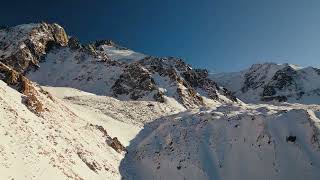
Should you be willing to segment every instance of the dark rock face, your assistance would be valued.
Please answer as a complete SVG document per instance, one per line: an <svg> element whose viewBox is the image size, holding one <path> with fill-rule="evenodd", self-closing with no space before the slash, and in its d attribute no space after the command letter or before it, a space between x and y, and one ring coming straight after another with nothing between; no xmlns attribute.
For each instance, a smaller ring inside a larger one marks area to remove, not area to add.
<svg viewBox="0 0 320 180"><path fill-rule="evenodd" d="M153 91L155 91L155 94L158 94L157 89L155 83L148 70L142 66L138 63L134 63L129 65L125 68L124 72L120 77L115 83L112 88L115 96L124 95L129 95L130 99L137 100L147 95Z"/></svg>
<svg viewBox="0 0 320 180"><path fill-rule="evenodd" d="M228 98L234 102L238 102L238 100L236 96L229 90L225 88L222 88L222 95L226 96Z"/></svg>
<svg viewBox="0 0 320 180"><path fill-rule="evenodd" d="M241 90L244 93L248 91L250 89L258 89L256 88L263 86L265 82L264 83L265 76L260 74L261 70L261 69L266 68L264 67L260 65L253 65L245 75L245 79L244 84ZM269 64L268 66L270 66Z"/></svg>
<svg viewBox="0 0 320 180"><path fill-rule="evenodd" d="M274 87L272 86L265 86L263 92L262 96L264 97L267 96L272 96L276 94L276 91Z"/></svg>
<svg viewBox="0 0 320 180"><path fill-rule="evenodd" d="M54 46L52 45L61 46L66 46L68 43L68 38L63 28L56 24L51 24L41 23L43 24L34 25L32 29L29 31L15 27L11 28L6 32L2 38L0 37L1 50L7 53L0 56L0 61L9 66L13 68L17 71L23 73L29 70L39 66L40 57L45 54L48 49L48 46ZM7 37L12 37L12 39L8 39ZM18 40L14 40L15 37Z"/></svg>
<svg viewBox="0 0 320 180"><path fill-rule="evenodd" d="M91 43L97 48L102 45L106 45L114 47L120 50L127 50L128 48L123 47L117 44L111 40L99 40L97 41L93 42L95 43Z"/></svg>
<svg viewBox="0 0 320 180"><path fill-rule="evenodd" d="M82 46L78 39L74 37L71 37L69 40L68 46L72 49L75 50L82 48Z"/></svg>
<svg viewBox="0 0 320 180"><path fill-rule="evenodd" d="M216 83L213 81L207 78L208 77L208 73L207 70L203 70L198 69L194 70L185 71L182 75L190 87L197 89L199 88L206 92L208 97L214 100L216 100L218 99L217 90L219 90L219 89Z"/></svg>
<svg viewBox="0 0 320 180"><path fill-rule="evenodd" d="M297 73L292 67L288 66L276 72L271 81L264 87L261 100L265 101L269 101L276 100L280 102L285 102L290 95L284 96L286 95L275 95L280 91L286 89L287 91L291 91L296 95L301 97L301 96L303 92L298 93L300 92L299 91L298 87L295 81L297 74Z"/></svg>
<svg viewBox="0 0 320 180"><path fill-rule="evenodd" d="M287 101L287 97L285 96L269 96L271 97L265 96L267 97L262 97L261 100L264 101L269 102L267 101L271 101L286 102Z"/></svg>
<svg viewBox="0 0 320 180"><path fill-rule="evenodd" d="M296 76L297 72L292 68L288 66L288 67L285 68L276 72L276 73L272 79L275 83L274 82L274 87L280 90L284 89L285 88L290 86L295 85L294 78Z"/></svg>
<svg viewBox="0 0 320 180"><path fill-rule="evenodd" d="M171 57L163 58L148 57L143 60L142 59L140 63L144 65L150 72L157 73L161 76L165 77L169 77L174 82L181 84L188 90L185 92L178 88L177 93L179 94L180 102L184 102L190 104L203 105L203 100L198 92L198 90L204 93L203 95L209 98L214 100L218 100L218 96L217 92L221 90L214 81L208 78L208 71L204 69L193 69L181 59ZM236 99L231 92L225 89L225 91L221 91L221 94L228 95L228 98L233 101L236 101Z"/></svg>
<svg viewBox="0 0 320 180"><path fill-rule="evenodd" d="M286 141L289 142L295 142L296 140L296 136L288 136L287 138L286 136Z"/></svg>
<svg viewBox="0 0 320 180"><path fill-rule="evenodd" d="M233 96L231 92L225 89L221 90L214 81L208 78L208 71L203 69L193 69L181 59L169 57L164 58L150 57L145 58L145 59L129 64L113 87L114 95L129 95L131 99L139 99L152 92L154 93L153 97L155 101L164 102L165 93L160 91L162 84L157 84L154 78L157 74L161 76L156 78L168 79L172 87L176 87L176 94L174 97L181 103L187 107L199 106L203 106L204 102L201 96L202 95L214 100L219 100L218 91L233 101L237 101L237 99ZM204 94L199 94L199 90Z"/></svg>
<svg viewBox="0 0 320 180"><path fill-rule="evenodd" d="M192 86L185 79L183 74L187 71L191 71L191 67L185 63L180 59L170 57L166 58L165 58L148 57L138 62L141 64L153 74L159 74L160 77L169 79L172 85L176 87L176 97L180 103L187 107L191 107L195 105L198 106L204 105L202 98ZM181 86L182 86L186 87L182 89ZM157 86L161 86L159 83Z"/></svg>
<svg viewBox="0 0 320 180"><path fill-rule="evenodd" d="M94 44L87 44L82 47L84 48L81 48L81 51L85 52L91 55L95 58L102 60L100 61L104 61L106 62L111 60L109 56L103 51L101 51L98 49L97 48Z"/></svg>

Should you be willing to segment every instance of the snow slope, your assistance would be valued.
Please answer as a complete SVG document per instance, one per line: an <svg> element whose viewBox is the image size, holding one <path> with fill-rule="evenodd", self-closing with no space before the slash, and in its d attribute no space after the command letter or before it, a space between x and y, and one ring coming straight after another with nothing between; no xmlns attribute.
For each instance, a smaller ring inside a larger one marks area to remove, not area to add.
<svg viewBox="0 0 320 180"><path fill-rule="evenodd" d="M266 105L229 105L217 104L211 107L190 110L186 110L173 104L167 104L151 101L121 101L111 97L99 96L70 88L42 87L53 96L52 100L47 97L46 93L40 95L41 101L48 110L38 115L28 110L25 105L21 103L21 94L0 81L1 98L0 111L3 122L1 126L1 164L0 169L1 179L43 179L49 176L53 179L125 179L319 179L320 157L319 126L320 106L314 105L310 106L298 104ZM127 154L117 152L109 146L103 134L93 125L98 125L103 127L111 137L117 137L127 148ZM293 143L287 138L291 136L296 138Z"/></svg>
<svg viewBox="0 0 320 180"><path fill-rule="evenodd" d="M274 107L263 105L259 107L251 105L246 107L230 106L223 106L203 111L189 111L170 116L160 118L147 124L137 137L133 140L128 148L129 152L121 163L120 172L125 178L132 179L220 179L226 180L240 179L319 179L320 162L319 129L320 121L314 114L319 112L319 106L315 107L293 106ZM289 137L295 138L294 142L290 142Z"/></svg>
<svg viewBox="0 0 320 180"><path fill-rule="evenodd" d="M101 45L96 48L104 52L113 60L123 62L129 62L141 60L145 58L146 56L146 55L127 49L120 49L113 46L107 45Z"/></svg>
<svg viewBox="0 0 320 180"><path fill-rule="evenodd" d="M123 71L121 67L117 66L111 66L90 55L85 52L75 51L67 47L63 47L58 49L53 50L46 55L46 61L40 64L41 68L34 72L29 72L28 77L34 81L39 83L42 85L49 85L59 87L70 87L78 89L99 95L112 95L112 86L119 77Z"/></svg>
<svg viewBox="0 0 320 180"><path fill-rule="evenodd" d="M15 90L6 85L3 81L0 81L0 109L1 125L0 130L1 134L0 151L0 179L92 179L121 179L118 168L121 160L124 156L124 153L120 154L111 148L102 132L95 127L95 125L102 126L107 131L109 136L118 138L124 145L128 145L130 140L142 129L139 125L135 125L131 122L139 122L141 118L147 119L151 117L159 117L165 114L171 114L174 108L158 109L158 104L154 102L156 111L155 113L152 108L147 108L144 112L139 109L142 106L148 107L146 102L138 106L131 106L131 112L122 112L121 121L114 119L111 113L105 112L97 107L97 103L95 99L104 104L110 104L111 107L104 107L112 112L115 116L123 110L124 104L113 98L100 98L95 95L68 88L43 88L55 94L59 94L60 98L72 97L74 102L77 97L86 97L86 105L79 105L81 100L77 103L71 103L65 99L59 99L55 97L51 100L44 94L39 95L42 102L47 110L39 115L33 114L22 102L22 95ZM135 116L128 116L135 111L141 112Z"/></svg>

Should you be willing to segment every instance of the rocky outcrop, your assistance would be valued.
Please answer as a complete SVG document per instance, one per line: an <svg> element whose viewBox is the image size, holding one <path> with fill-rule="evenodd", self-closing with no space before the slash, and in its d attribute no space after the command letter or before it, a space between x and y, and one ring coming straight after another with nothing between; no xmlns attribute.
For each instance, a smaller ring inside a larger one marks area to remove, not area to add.
<svg viewBox="0 0 320 180"><path fill-rule="evenodd" d="M202 95L213 100L219 100L218 93L224 95L232 101L237 101L237 99L233 96L231 92L225 89L220 89L214 81L208 78L208 71L203 69L193 69L180 58L166 57L162 58L149 56L149 57L133 63L128 64L124 70L124 72L116 82L112 88L115 96L125 95L134 100L145 98L143 97L153 97L153 99L162 102L166 101L165 100L164 96L170 96L178 100L180 103L189 108L197 106L205 106ZM176 90L174 92L161 91L167 89ZM151 96L147 95L151 93Z"/></svg>
<svg viewBox="0 0 320 180"><path fill-rule="evenodd" d="M62 27L57 24L52 24L43 23L39 24L23 25L12 27L7 30L0 30L0 61L9 66L15 69L17 72L24 73L31 69L39 67L39 62L41 57L54 46L66 46L68 43L68 38L66 33Z"/></svg>
<svg viewBox="0 0 320 180"><path fill-rule="evenodd" d="M242 93L246 93L249 90L254 90L258 88L263 86L268 78L268 71L273 68L278 68L276 64L272 63L268 63L264 64L255 64L250 67L244 75L244 83L241 89Z"/></svg>
<svg viewBox="0 0 320 180"><path fill-rule="evenodd" d="M149 71L138 63L132 63L125 68L124 72L120 77L115 83L112 88L114 95L117 97L121 95L125 95L130 97L130 99L137 100L142 98L153 92L153 94L157 94L159 93L153 78L152 77Z"/></svg>
<svg viewBox="0 0 320 180"><path fill-rule="evenodd" d="M272 85L276 88L280 90L282 90L285 88L291 88L290 86L294 86L292 88L296 88L296 84L294 81L297 74L297 73L294 69L289 66L288 66L276 72L272 79L272 81L268 84L272 86Z"/></svg>
<svg viewBox="0 0 320 180"><path fill-rule="evenodd" d="M2 80L19 91L21 93L24 95L24 103L29 109L30 110L37 114L39 114L45 110L42 103L41 102L38 98L38 92L33 85L32 82L25 77L20 73L17 72L4 64L0 62L0 80Z"/></svg>
<svg viewBox="0 0 320 180"><path fill-rule="evenodd" d="M300 94L300 98L303 94L303 93L299 91L298 85L295 81L297 78L297 71L295 71L292 67L288 66L276 72L274 76L272 78L264 87L261 100L266 101L277 100L275 101L283 102L287 101L288 97L293 96ZM286 94L282 95L277 95L277 93L282 91L286 91Z"/></svg>
<svg viewBox="0 0 320 180"><path fill-rule="evenodd" d="M119 153L125 152L127 151L126 149L117 138L118 137L113 137L115 138L112 138L110 145L113 149Z"/></svg>
<svg viewBox="0 0 320 180"><path fill-rule="evenodd" d="M93 45L97 48L98 48L103 45L111 46L118 49L119 50L128 50L128 48L123 47L117 44L111 40L99 40L92 43L92 45Z"/></svg>
<svg viewBox="0 0 320 180"><path fill-rule="evenodd" d="M82 48L82 46L80 42L77 38L73 37L69 38L68 48L69 47L74 50L78 50L78 49Z"/></svg>
<svg viewBox="0 0 320 180"><path fill-rule="evenodd" d="M126 152L127 152L126 148L124 147L118 139L119 138L115 137L111 138L108 134L106 130L105 130L103 126L90 124L91 127L94 127L101 132L106 139L106 143L116 151L119 153Z"/></svg>

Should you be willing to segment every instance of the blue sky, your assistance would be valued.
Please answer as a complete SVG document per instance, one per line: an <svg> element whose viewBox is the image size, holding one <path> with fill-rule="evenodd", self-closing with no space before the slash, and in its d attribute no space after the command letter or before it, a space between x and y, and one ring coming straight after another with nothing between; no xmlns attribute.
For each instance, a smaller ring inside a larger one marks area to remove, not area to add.
<svg viewBox="0 0 320 180"><path fill-rule="evenodd" d="M205 68L216 72L235 71L246 68L252 64L266 61L270 62L298 64L304 66L320 66L320 1L316 0L193 0L94 0L89 1L81 0L27 0L21 1L12 0L1 3L0 12L0 24L11 25L41 21L56 22L64 26L68 34L76 36L83 42L87 42L100 39L111 39L122 45L147 54L159 56L175 56L183 58L189 63L200 68Z"/></svg>

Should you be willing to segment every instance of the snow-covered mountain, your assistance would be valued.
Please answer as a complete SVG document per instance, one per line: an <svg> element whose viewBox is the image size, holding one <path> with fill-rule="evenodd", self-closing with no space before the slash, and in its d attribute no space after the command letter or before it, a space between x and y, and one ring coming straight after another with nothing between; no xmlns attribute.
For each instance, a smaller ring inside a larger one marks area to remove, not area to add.
<svg viewBox="0 0 320 180"><path fill-rule="evenodd" d="M70 44L68 37L63 28L56 24L43 24L35 24L23 25L1 30L0 37L1 48L0 55L1 61L8 65L25 74L31 79L43 85L70 87L101 95L111 95L120 99L147 100L154 100L163 102L170 98L176 99L182 104L187 107L193 107L206 105L206 101L222 101L235 102L238 100L230 94L228 90L219 88L214 81L208 78L208 72L205 70L193 69L181 59L170 57L157 57L147 56L119 46L111 41L98 41L85 45L80 44L75 38L70 38Z"/></svg>
<svg viewBox="0 0 320 180"><path fill-rule="evenodd" d="M316 180L320 178L320 105L312 105L283 103L279 104L245 104L234 96L231 91L216 83L212 78L236 92L241 91L240 97L253 96L258 102L261 98L258 90L264 93L265 89L275 89L276 93L263 98L275 98L272 96L285 96L290 100L294 97L284 93L298 91L296 87L302 88L305 92L301 98L309 97L307 93L317 88L317 69L273 64L255 65L248 70L239 73L218 75L209 75L208 71L203 69L194 69L181 59L172 57L154 57L125 48L109 40L104 40L82 45L75 37L68 36L62 27L57 24L40 23L16 26L0 30L0 179L227 179L312 179ZM307 82L314 80L313 84Z"/></svg>
<svg viewBox="0 0 320 180"><path fill-rule="evenodd" d="M210 78L214 80L219 84L229 89L240 99L245 102L253 103L274 101L309 104L320 104L320 69L309 67L303 68L295 65L285 64L265 63L263 64L254 64L248 69L238 72L233 73L211 74Z"/></svg>

